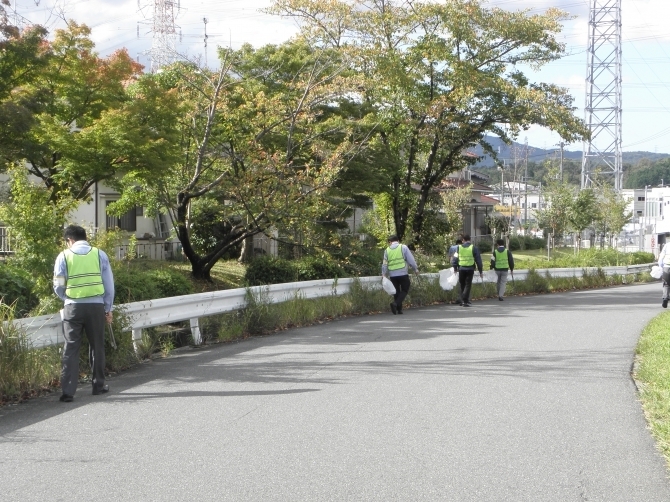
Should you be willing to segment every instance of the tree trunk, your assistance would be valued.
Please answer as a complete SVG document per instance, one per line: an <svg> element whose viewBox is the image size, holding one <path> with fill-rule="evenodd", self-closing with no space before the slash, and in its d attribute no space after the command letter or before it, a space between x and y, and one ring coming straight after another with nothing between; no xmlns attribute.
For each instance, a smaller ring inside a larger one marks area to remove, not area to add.
<svg viewBox="0 0 670 502"><path fill-rule="evenodd" d="M239 263L249 263L253 258L253 235L244 239L241 250L240 256L238 260Z"/></svg>

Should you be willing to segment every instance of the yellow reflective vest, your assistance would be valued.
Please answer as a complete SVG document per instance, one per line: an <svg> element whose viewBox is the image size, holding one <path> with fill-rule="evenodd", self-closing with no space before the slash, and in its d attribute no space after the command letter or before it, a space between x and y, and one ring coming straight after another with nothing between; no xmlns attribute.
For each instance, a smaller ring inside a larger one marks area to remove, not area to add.
<svg viewBox="0 0 670 502"><path fill-rule="evenodd" d="M67 297L75 299L86 298L104 295L104 288L102 280L99 252L97 248L92 247L87 254L77 254L68 249L64 251L65 260L67 271L67 279L65 293Z"/></svg>

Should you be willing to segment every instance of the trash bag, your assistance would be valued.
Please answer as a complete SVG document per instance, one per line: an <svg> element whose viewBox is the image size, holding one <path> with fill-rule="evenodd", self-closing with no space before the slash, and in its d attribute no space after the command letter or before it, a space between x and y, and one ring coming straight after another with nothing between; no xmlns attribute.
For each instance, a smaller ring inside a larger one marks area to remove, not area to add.
<svg viewBox="0 0 670 502"><path fill-rule="evenodd" d="M459 281L459 276L456 274L452 274L452 275L448 280L449 284L453 287L456 287Z"/></svg>
<svg viewBox="0 0 670 502"><path fill-rule="evenodd" d="M662 278L663 270L662 268L657 265L656 265L651 268L650 274L652 278L658 279Z"/></svg>
<svg viewBox="0 0 670 502"><path fill-rule="evenodd" d="M384 291L390 295L395 295L396 293L396 289L392 282L387 278L383 276L382 281L382 287Z"/></svg>
<svg viewBox="0 0 670 502"><path fill-rule="evenodd" d="M447 269L439 270L439 284L442 289L446 291L452 290L454 286L449 282L450 277L455 275L452 268Z"/></svg>

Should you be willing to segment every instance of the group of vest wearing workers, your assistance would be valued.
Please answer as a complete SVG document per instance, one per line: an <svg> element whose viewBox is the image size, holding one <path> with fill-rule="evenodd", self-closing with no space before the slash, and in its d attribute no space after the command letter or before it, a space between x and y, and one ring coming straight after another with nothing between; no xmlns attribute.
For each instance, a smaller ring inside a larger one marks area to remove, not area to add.
<svg viewBox="0 0 670 502"><path fill-rule="evenodd" d="M471 306L470 295L472 282L476 268L479 272L481 278L483 278L483 268L481 254L478 248L471 243L469 235L463 235L462 240L458 240L456 245L450 248L451 263L459 277L459 295L457 303L465 307ZM498 239L490 260L490 268L494 270L497 276L496 291L499 301L503 301L507 280L509 272L513 274L514 266L513 254L506 248L504 239Z"/></svg>
<svg viewBox="0 0 670 502"><path fill-rule="evenodd" d="M396 290L393 302L389 305L393 314L403 314L402 303L410 288L409 269L412 268L418 275L418 267L410 250L404 245L400 244L396 235L388 237L388 246L384 252L382 267L382 276L390 279ZM478 248L471 243L470 235L464 235L457 243L449 249L450 261L459 280L459 294L457 303L465 307L471 307L470 296L472 282L476 269L483 279L483 267L481 254ZM499 300L503 301L508 274L514 270L514 261L512 253L506 248L504 240L498 239L491 258L491 269L495 270L497 276L496 289Z"/></svg>

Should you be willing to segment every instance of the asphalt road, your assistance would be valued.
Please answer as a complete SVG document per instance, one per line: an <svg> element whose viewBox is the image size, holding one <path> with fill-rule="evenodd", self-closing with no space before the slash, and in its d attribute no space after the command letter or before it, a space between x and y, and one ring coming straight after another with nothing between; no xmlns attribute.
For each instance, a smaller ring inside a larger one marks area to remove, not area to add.
<svg viewBox="0 0 670 502"><path fill-rule="evenodd" d="M404 316L384 314L351 318L236 343L183 351L169 358L146 364L108 380L112 391L106 396L91 396L89 387L81 387L73 403L59 403L58 394L0 410L0 499L4 501L170 501L213 500L238 501L670 501L670 484L663 461L648 430L630 374L636 342L644 325L660 311L660 284L474 302L473 309L444 305L408 310Z"/></svg>

